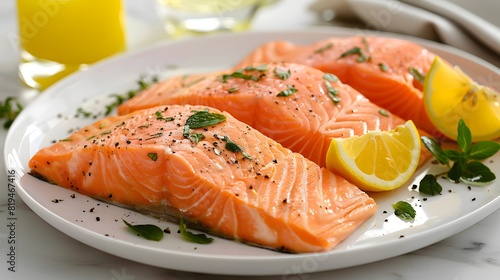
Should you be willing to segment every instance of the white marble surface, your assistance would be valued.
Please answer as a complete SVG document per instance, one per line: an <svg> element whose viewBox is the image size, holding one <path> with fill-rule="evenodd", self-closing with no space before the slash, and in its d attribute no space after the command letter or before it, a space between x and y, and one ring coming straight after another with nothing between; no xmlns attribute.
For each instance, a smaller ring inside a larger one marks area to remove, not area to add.
<svg viewBox="0 0 500 280"><path fill-rule="evenodd" d="M192 274L153 267L133 262L108 254L87 246L63 234L46 223L33 212L18 198L15 203L17 220L15 232L16 246L16 272L8 271L7 254L8 238L11 234L7 227L7 175L2 171L0 177L0 279L154 279L242 279L243 277ZM263 279L451 279L499 279L500 267L500 209L473 226L449 238L428 247L400 256L382 261L361 266L326 272L289 276L260 277ZM30 92L21 85L17 78L17 49L11 38L16 34L15 0L1 0L0 5L0 100L4 100L7 96L30 96ZM324 24L318 21L315 15L307 11L307 6L311 1L284 0L261 11L257 18L253 28L257 30L270 29L291 29ZM149 1L128 0L128 10L131 33L131 45L134 49L164 39L161 28L155 18ZM0 148L3 152L6 131L0 128ZM274 21L275 14L285 11L286 16ZM5 166L3 159L0 163L0 170L4 170ZM477 6L475 11L480 12Z"/></svg>

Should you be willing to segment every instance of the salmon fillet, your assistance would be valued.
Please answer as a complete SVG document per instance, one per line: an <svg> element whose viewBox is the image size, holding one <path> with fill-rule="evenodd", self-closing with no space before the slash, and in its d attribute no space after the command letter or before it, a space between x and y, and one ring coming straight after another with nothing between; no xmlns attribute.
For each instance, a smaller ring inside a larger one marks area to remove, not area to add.
<svg viewBox="0 0 500 280"><path fill-rule="evenodd" d="M239 120L249 125L293 151L299 153L323 167L326 167L326 155L332 139L350 137L354 135L363 135L372 130L390 130L406 121L374 104L353 88L341 82L334 76L308 66L294 63L271 63L263 65L251 65L234 72L208 74L196 83L186 87L174 88L167 86L184 77L174 77L149 88L118 107L118 113L123 114L158 105L178 104L204 105L228 112ZM422 148L421 163L430 158L430 153Z"/></svg>
<svg viewBox="0 0 500 280"><path fill-rule="evenodd" d="M417 44L403 40L390 38L370 36L358 36L345 38L331 38L303 46L284 41L275 41L267 43L257 48L239 63L238 67L256 63L267 63L275 61L301 63L338 76L340 80L356 89L371 101L406 120L413 120L416 126L432 135L437 137L441 136L426 114L423 102L422 84L417 77L424 76L428 71L433 61L435 55L428 50Z"/></svg>
<svg viewBox="0 0 500 280"><path fill-rule="evenodd" d="M158 216L169 218L182 216L186 219L217 235L268 248L297 253L327 251L333 248L373 215L377 207L373 199L352 184L300 155L291 151L225 112L202 106L183 106L171 105L141 110L122 116L111 116L79 130L64 140L42 149L33 156L29 163L30 174L80 193Z"/></svg>

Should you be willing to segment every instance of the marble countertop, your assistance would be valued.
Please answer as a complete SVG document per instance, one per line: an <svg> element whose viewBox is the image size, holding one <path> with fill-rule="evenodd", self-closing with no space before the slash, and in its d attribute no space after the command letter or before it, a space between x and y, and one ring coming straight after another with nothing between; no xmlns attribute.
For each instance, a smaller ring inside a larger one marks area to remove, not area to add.
<svg viewBox="0 0 500 280"><path fill-rule="evenodd" d="M240 276L205 275L169 270L150 266L126 260L103 252L83 244L62 233L48 224L27 207L20 199L16 200L17 223L14 234L8 229L7 209L7 174L1 171L0 179L0 279L129 279L245 279ZM404 255L360 266L324 272L295 275L258 277L262 279L448 279L498 279L500 269L500 209L464 231L435 244ZM15 0L0 1L0 101L9 96L19 96L27 99L37 95L22 86L17 77L17 47L14 40L17 30L16 23ZM285 30L331 24L322 21L306 8L312 1L283 0L259 12L252 28L256 30L268 30L271 22L273 30ZM139 48L165 40L165 36L161 27L154 15L152 3L148 1L127 0L128 21L130 25L131 48ZM9 271L7 260L8 237L13 234L16 238L16 272ZM6 131L0 128L0 149L3 153ZM275 13L286 11L287 16L282 20L274 21ZM0 170L6 170L3 158L0 162Z"/></svg>

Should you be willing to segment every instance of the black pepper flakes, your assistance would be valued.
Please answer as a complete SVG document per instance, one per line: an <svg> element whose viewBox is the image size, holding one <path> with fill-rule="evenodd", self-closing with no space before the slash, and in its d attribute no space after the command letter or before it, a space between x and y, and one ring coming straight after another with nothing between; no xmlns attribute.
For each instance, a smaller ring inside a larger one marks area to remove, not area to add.
<svg viewBox="0 0 500 280"><path fill-rule="evenodd" d="M96 221L100 222L98 221L100 221L100 217L96 217Z"/></svg>

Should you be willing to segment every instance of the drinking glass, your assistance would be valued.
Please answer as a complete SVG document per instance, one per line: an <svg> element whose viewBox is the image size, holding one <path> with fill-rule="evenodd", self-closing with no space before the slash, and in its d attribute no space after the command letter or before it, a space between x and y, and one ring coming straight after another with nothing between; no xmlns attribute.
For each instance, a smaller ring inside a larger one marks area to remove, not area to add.
<svg viewBox="0 0 500 280"><path fill-rule="evenodd" d="M122 0L17 0L18 24L19 30L20 56L19 74L22 81L32 88L43 90L61 78L104 58L124 50L126 46L124 20L124 8Z"/></svg>
<svg viewBox="0 0 500 280"><path fill-rule="evenodd" d="M246 30L251 26L251 22L257 10L261 7L263 0L157 0L159 16L163 22L165 29L170 36L175 38L186 35L195 35L219 32L234 32Z"/></svg>

